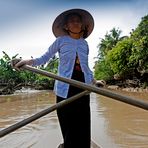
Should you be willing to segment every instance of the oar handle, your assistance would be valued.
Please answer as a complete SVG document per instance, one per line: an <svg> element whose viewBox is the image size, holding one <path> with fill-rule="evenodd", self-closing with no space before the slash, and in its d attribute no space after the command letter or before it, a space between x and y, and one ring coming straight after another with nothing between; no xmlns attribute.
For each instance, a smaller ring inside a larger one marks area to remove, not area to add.
<svg viewBox="0 0 148 148"><path fill-rule="evenodd" d="M148 110L148 102L143 101L142 99L138 99L122 95L111 91L104 88L97 87L93 85L84 83L82 82L71 79L64 77L59 76L50 72L49 72L39 69L26 65L25 64L22 68L26 70L32 71L33 72L39 74L59 80L70 84L71 85L75 86L82 89L87 90L91 92L94 92L101 95L106 96L115 100L116 100L135 106L141 108L145 110Z"/></svg>

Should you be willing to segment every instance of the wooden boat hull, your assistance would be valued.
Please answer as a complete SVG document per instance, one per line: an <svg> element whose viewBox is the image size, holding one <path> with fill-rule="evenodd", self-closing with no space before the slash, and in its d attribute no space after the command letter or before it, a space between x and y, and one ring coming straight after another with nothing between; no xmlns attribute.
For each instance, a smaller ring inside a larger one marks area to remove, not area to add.
<svg viewBox="0 0 148 148"><path fill-rule="evenodd" d="M91 148L100 148L95 142L91 140ZM60 144L58 148L64 148L63 144Z"/></svg>

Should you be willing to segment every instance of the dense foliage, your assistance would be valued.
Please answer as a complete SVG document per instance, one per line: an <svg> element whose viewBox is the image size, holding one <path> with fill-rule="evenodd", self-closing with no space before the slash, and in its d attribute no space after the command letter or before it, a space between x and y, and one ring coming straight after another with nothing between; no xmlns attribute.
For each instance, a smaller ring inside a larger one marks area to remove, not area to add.
<svg viewBox="0 0 148 148"><path fill-rule="evenodd" d="M21 71L19 72L13 69L12 68L10 63L12 59L17 58L18 54L12 57L11 57L3 51L3 56L0 60L0 85L9 84L16 86L20 86L20 84L24 86L24 85L28 85L41 88L42 86L42 89L48 89L53 87L54 80L50 78L45 77L28 71ZM55 58L51 59L47 65L43 65L40 67L39 68L55 73L57 73L58 59L59 58L53 57Z"/></svg>
<svg viewBox="0 0 148 148"><path fill-rule="evenodd" d="M120 37L121 31L117 29L113 28L110 32L105 35L104 39L102 39L100 44L98 46L99 52L95 66L95 76L97 79L101 79L110 80L114 78L114 76L118 74L121 77L126 79L127 78L133 79L134 78L143 79L144 76L147 75L148 71L148 15L144 17L143 17L137 28L131 32L129 37L125 36L124 37ZM145 81L148 81L146 78Z"/></svg>
<svg viewBox="0 0 148 148"><path fill-rule="evenodd" d="M121 42L124 38L128 38L126 36L120 37L121 35L121 30L114 28L110 31L111 32L106 34L104 39L101 39L101 41L99 45L98 46L99 49L97 58L98 60L96 61L95 68L95 73L94 71L96 79L101 79L108 80L112 79L112 78L114 74L114 70L113 72L112 66L109 60L108 55L109 52L112 51L113 48L117 46L116 45L120 40Z"/></svg>

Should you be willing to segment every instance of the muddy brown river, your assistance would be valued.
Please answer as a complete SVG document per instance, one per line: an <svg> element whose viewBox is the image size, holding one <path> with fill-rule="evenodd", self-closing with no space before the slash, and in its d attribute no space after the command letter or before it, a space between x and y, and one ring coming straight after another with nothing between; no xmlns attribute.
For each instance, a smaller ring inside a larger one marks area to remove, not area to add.
<svg viewBox="0 0 148 148"><path fill-rule="evenodd" d="M92 125L92 140L102 148L148 148L148 111L119 102L106 97L91 93L91 111ZM55 111L31 123L24 127L19 129L12 133L0 139L0 148L57 148L58 144L62 142L62 138L56 114L56 111ZM35 91L29 90L28 92L20 93L14 95L8 96L0 96L0 130L5 128L32 115L40 111L49 107L55 103L55 96L52 91ZM121 93L143 99L148 102L148 93L135 93L119 92Z"/></svg>

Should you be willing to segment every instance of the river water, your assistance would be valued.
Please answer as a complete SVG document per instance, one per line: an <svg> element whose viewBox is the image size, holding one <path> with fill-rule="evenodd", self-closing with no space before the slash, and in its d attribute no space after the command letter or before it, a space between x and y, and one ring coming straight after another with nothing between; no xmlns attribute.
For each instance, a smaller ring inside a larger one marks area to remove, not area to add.
<svg viewBox="0 0 148 148"><path fill-rule="evenodd" d="M91 94L91 107L92 137L93 141L97 144L102 148L148 148L148 111L131 106L121 102L116 101L106 97L92 93ZM47 115L8 135L0 139L0 148L56 148L62 142L62 138L56 114L56 111L55 111ZM16 95L4 96L0 96L0 130L5 128L32 115L40 111L49 107L55 103L55 96L52 91L29 91L29 92L14 94ZM148 93L135 93L119 92L121 93L143 99L148 102Z"/></svg>

